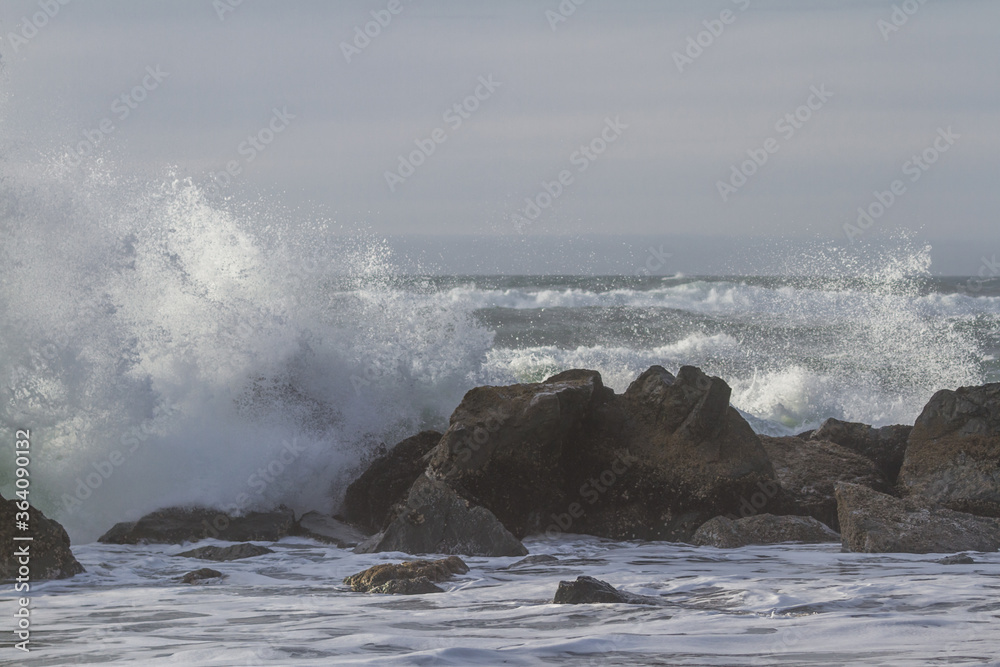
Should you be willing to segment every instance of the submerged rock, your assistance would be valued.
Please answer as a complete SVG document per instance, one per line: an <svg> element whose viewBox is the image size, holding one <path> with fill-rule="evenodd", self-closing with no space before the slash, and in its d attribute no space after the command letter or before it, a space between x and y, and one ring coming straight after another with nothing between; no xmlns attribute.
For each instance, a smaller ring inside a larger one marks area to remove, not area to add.
<svg viewBox="0 0 1000 667"><path fill-rule="evenodd" d="M226 575L216 570L208 568L201 568L187 573L182 576L179 581L185 584L194 584L205 580L225 578Z"/></svg>
<svg viewBox="0 0 1000 667"><path fill-rule="evenodd" d="M352 549L369 537L353 526L336 518L313 511L305 514L300 518L294 534L330 544L345 549Z"/></svg>
<svg viewBox="0 0 1000 667"><path fill-rule="evenodd" d="M833 442L864 456L873 462L883 475L890 486L896 483L904 457L907 443L912 427L904 425L894 425L877 428L862 423L848 422L829 418L818 429L810 434L810 439Z"/></svg>
<svg viewBox="0 0 1000 667"><path fill-rule="evenodd" d="M254 557L275 552L269 548L248 543L244 543L227 547L209 546L202 547L176 554L176 556L223 562Z"/></svg>
<svg viewBox="0 0 1000 667"><path fill-rule="evenodd" d="M750 545L761 545L788 542L813 543L841 542L841 536L823 523L812 517L794 516L775 516L768 513L734 520L720 516L708 521L699 528L692 539L692 543L698 546L713 546L719 548L737 548Z"/></svg>
<svg viewBox="0 0 1000 667"><path fill-rule="evenodd" d="M772 511L770 502L759 508L753 503L755 510L776 513L794 513L807 515L817 519L835 530L839 529L835 485L839 482L861 484L881 492L888 492L890 487L882 474L871 460L853 451L831 442L819 440L804 440L794 437L776 437L761 436L762 443L774 467L777 479L793 506L785 509L776 508ZM748 512L745 506L741 509L741 515L746 516Z"/></svg>
<svg viewBox="0 0 1000 667"><path fill-rule="evenodd" d="M46 517L41 511L18 499L7 500L0 496L0 581L11 581L20 576L19 569L23 566L22 559L28 559L29 576L31 581L68 578L85 571L72 552L68 535L60 523ZM18 530L18 514L27 511L27 530ZM31 537L31 540L15 540L16 537Z"/></svg>
<svg viewBox="0 0 1000 667"><path fill-rule="evenodd" d="M961 554L957 554L938 559L935 562L939 564L947 565L968 564L975 564L976 562L972 557L967 554L963 553Z"/></svg>
<svg viewBox="0 0 1000 667"><path fill-rule="evenodd" d="M425 560L411 561L395 564L380 564L354 575L345 578L342 582L351 587L352 591L388 594L418 594L444 592L432 582L440 582L452 579L455 574L466 574L470 569L458 556L449 556L448 558L432 561Z"/></svg>
<svg viewBox="0 0 1000 667"><path fill-rule="evenodd" d="M589 576L580 576L574 581L560 581L553 600L553 604L600 604L611 603L653 605L659 605L663 603L656 598L628 593L614 588L611 584Z"/></svg>
<svg viewBox="0 0 1000 667"><path fill-rule="evenodd" d="M295 526L294 515L291 509L283 506L268 512L251 512L241 516L231 516L221 511L203 507L177 507L161 509L144 516L137 521L119 523L99 538L99 542L113 544L164 543L177 544L211 538L235 542L258 541L276 541L290 534Z"/></svg>
<svg viewBox="0 0 1000 667"><path fill-rule="evenodd" d="M920 503L990 517L1000 517L1000 383L973 387L962 387L955 391L941 390L932 397L918 418L910 435L899 479L899 485L904 494Z"/></svg>
<svg viewBox="0 0 1000 667"><path fill-rule="evenodd" d="M442 434L436 431L424 431L400 442L385 455L374 460L362 475L347 488L343 504L343 513L346 520L372 532L381 531L391 520L390 511L393 506L405 497L411 485L425 471L427 464L425 457L441 440Z"/></svg>
<svg viewBox="0 0 1000 667"><path fill-rule="evenodd" d="M356 553L395 551L413 554L458 554L474 556L518 556L527 554L527 550L497 519L489 510L472 504L459 496L443 482L422 475L411 488L404 505L386 529L362 543L355 549Z"/></svg>
<svg viewBox="0 0 1000 667"><path fill-rule="evenodd" d="M946 509L928 509L908 499L901 500L860 485L841 483L836 488L843 546L850 551L876 553L890 552L907 553L951 553L957 550L990 552L1000 550L1000 519L973 515Z"/></svg>
<svg viewBox="0 0 1000 667"><path fill-rule="evenodd" d="M546 554L542 554L538 555L531 555L524 558L501 569L515 569L525 567L543 565L553 565L559 562L558 558L554 556Z"/></svg>

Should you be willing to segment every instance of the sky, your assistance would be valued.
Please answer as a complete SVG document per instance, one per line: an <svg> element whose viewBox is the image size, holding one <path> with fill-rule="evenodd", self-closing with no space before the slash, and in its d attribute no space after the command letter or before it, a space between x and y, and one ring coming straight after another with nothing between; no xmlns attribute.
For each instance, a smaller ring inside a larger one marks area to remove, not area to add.
<svg viewBox="0 0 1000 667"><path fill-rule="evenodd" d="M342 229L384 235L402 251L451 246L470 236L498 239L481 246L489 271L569 271L580 262L564 258L567 243L588 255L590 270L610 269L667 247L678 271L726 272L746 244L816 240L846 246L894 242L900 233L935 246L937 272L971 274L1000 249L997 213L1000 208L1000 4L992 0L691 1L597 0L389 0L324 2L317 0L4 0L0 7L1 140L22 160L99 159L124 172L190 178L217 199L264 197L302 216L335 219ZM513 246L547 247L540 257L506 261Z"/></svg>

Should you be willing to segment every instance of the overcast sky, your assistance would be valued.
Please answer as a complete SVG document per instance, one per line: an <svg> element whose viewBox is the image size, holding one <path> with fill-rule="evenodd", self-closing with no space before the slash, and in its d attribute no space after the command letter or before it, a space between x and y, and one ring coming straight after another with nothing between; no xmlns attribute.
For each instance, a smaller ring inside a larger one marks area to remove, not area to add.
<svg viewBox="0 0 1000 667"><path fill-rule="evenodd" d="M997 212L1000 208L1000 4L994 0L689 1L567 0L512 1L124 0L3 0L0 10L4 131L30 147L19 159L46 159L99 135L99 154L128 170L162 175L174 168L210 189L213 172L238 171L222 194L252 193L381 234L583 235L814 237L848 243L845 223L857 223L859 206L879 215L858 239L908 227L920 237L957 245L971 274L980 248L1000 253Z"/></svg>

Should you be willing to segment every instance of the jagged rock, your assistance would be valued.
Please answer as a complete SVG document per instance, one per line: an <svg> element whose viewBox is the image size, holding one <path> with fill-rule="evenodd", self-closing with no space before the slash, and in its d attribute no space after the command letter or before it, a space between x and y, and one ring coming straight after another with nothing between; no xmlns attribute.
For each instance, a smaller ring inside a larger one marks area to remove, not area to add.
<svg viewBox="0 0 1000 667"><path fill-rule="evenodd" d="M442 482L421 475L410 489L405 505L385 530L363 542L355 549L356 553L395 551L413 554L439 553L478 556L518 556L527 554L527 549L497 519L489 510L471 504Z"/></svg>
<svg viewBox="0 0 1000 667"><path fill-rule="evenodd" d="M300 518L294 534L331 544L343 549L352 549L369 537L350 524L333 517L313 511L305 514Z"/></svg>
<svg viewBox="0 0 1000 667"><path fill-rule="evenodd" d="M176 556L223 562L254 557L275 552L269 548L248 543L244 543L227 547L209 546L202 547L176 554Z"/></svg>
<svg viewBox="0 0 1000 667"><path fill-rule="evenodd" d="M75 558L70 547L70 540L64 528L56 521L48 518L39 510L16 498L7 500L0 496L0 581L12 581L21 576L19 569L24 565L19 561L27 557L30 581L68 578L85 571L83 567ZM16 522L18 513L28 512L28 530L18 530ZM14 537L32 537L32 540L15 540ZM24 556L25 549L28 555Z"/></svg>
<svg viewBox="0 0 1000 667"><path fill-rule="evenodd" d="M440 582L452 579L455 574L466 574L470 568L456 555L447 558L433 561L421 560L377 565L357 574L344 578L344 583L350 586L352 591L388 594L418 594L444 592L432 582Z"/></svg>
<svg viewBox="0 0 1000 667"><path fill-rule="evenodd" d="M961 387L957 391L941 390L932 397L918 418L910 435L899 479L899 485L904 494L924 504L985 516L1000 517L1000 382L976 387Z"/></svg>
<svg viewBox="0 0 1000 667"><path fill-rule="evenodd" d="M180 582L186 584L192 584L211 579L217 579L225 578L226 575L216 570L208 568L203 568L186 573L180 578Z"/></svg>
<svg viewBox="0 0 1000 667"><path fill-rule="evenodd" d="M177 544L211 538L226 541L240 542L251 541L276 541L290 534L293 530L295 522L292 510L283 506L268 512L252 512L236 518L221 511L202 507L178 507L161 509L146 515L135 522L126 522L117 524L100 538L98 542L114 544L165 543Z"/></svg>
<svg viewBox="0 0 1000 667"><path fill-rule="evenodd" d="M887 492L890 487L882 474L870 459L835 443L819 440L804 440L794 437L784 437L778 438L761 436L761 441L774 467L777 479L794 507L773 510L770 501L761 508L752 500L749 510L746 504L741 509L741 516L748 516L751 510L802 514L816 518L835 530L839 529L835 483L846 482L864 485L881 492Z"/></svg>
<svg viewBox="0 0 1000 667"><path fill-rule="evenodd" d="M841 542L841 536L813 517L793 516L777 516L769 514L762 514L734 520L721 516L713 518L698 529L692 539L692 543L698 546L711 546L719 548L737 548L750 545L776 544L786 542L814 543Z"/></svg>
<svg viewBox="0 0 1000 667"><path fill-rule="evenodd" d="M472 389L451 417L450 426L432 453L428 472L454 488L460 495L490 510L513 534L575 532L621 539L687 539L702 522L716 515L738 511L741 500L756 491L758 484L773 479L773 469L755 433L729 402L731 390L720 378L710 378L694 367L683 367L676 378L658 365L644 372L620 397L604 386L597 371L575 370L561 373L541 383Z"/></svg>
<svg viewBox="0 0 1000 667"><path fill-rule="evenodd" d="M560 581L553 600L553 604L593 604L612 603L654 605L662 604L660 600L647 596L633 594L618 590L608 583L589 576L580 576L574 581Z"/></svg>
<svg viewBox="0 0 1000 667"><path fill-rule="evenodd" d="M910 499L898 499L860 485L841 483L836 488L843 546L849 551L876 553L890 552L909 553L951 553L955 551L997 551L1000 547L1000 519L973 515L946 509L929 509L919 505Z"/></svg>
<svg viewBox="0 0 1000 667"><path fill-rule="evenodd" d="M382 530L394 517L390 516L390 509L405 497L410 487L425 469L427 464L425 457L441 441L442 433L435 431L424 431L398 443L385 455L374 460L362 475L347 488L343 505L343 515L348 521L372 532Z"/></svg>
<svg viewBox="0 0 1000 667"><path fill-rule="evenodd" d="M847 422L831 418L825 421L818 429L810 434L809 439L830 441L864 456L874 462L890 485L896 483L903 460L908 440L912 427L904 425L894 425L877 428L861 423Z"/></svg>

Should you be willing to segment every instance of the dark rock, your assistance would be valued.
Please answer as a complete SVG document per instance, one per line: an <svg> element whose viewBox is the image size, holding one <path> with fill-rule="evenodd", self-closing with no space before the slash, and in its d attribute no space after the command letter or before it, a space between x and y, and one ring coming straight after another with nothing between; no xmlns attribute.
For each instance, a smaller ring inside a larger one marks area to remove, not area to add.
<svg viewBox="0 0 1000 667"><path fill-rule="evenodd" d="M226 575L216 570L208 568L203 568L186 573L180 578L180 582L186 584L192 584L211 579L221 578L225 578Z"/></svg>
<svg viewBox="0 0 1000 667"><path fill-rule="evenodd" d="M912 427L903 425L895 425L876 428L866 424L842 421L833 418L825 420L821 427L811 434L811 439L830 441L864 456L874 462L890 485L894 485L897 480Z"/></svg>
<svg viewBox="0 0 1000 667"><path fill-rule="evenodd" d="M968 564L975 564L975 560L967 554L957 554L949 556L936 560L936 563L945 565Z"/></svg>
<svg viewBox="0 0 1000 667"><path fill-rule="evenodd" d="M207 546L176 554L176 556L223 562L254 557L275 552L269 548L248 543L244 543L227 547Z"/></svg>
<svg viewBox="0 0 1000 667"><path fill-rule="evenodd" d="M469 570L468 566L456 555L447 558L433 561L421 560L377 565L357 574L345 578L343 582L351 587L352 591L388 594L418 594L444 592L432 583L450 580L456 574L466 574Z"/></svg>
<svg viewBox="0 0 1000 667"><path fill-rule="evenodd" d="M899 479L899 485L904 494L924 504L990 517L1000 517L1000 382L977 387L962 387L956 391L942 390L933 396L918 418L910 435Z"/></svg>
<svg viewBox="0 0 1000 667"><path fill-rule="evenodd" d="M300 518L294 534L313 539L345 549L353 548L369 537L353 526L336 518L316 512L308 512Z"/></svg>
<svg viewBox="0 0 1000 667"><path fill-rule="evenodd" d="M688 539L702 522L716 515L737 512L741 501L754 492L758 484L773 480L773 470L757 436L729 402L731 390L721 379L708 377L695 367L683 367L676 378L658 365L644 372L621 397L604 387L597 371L573 370L552 377L542 383L472 389L452 416L451 424L431 456L428 472L454 488L461 496L490 510L514 534L575 532L620 539Z"/></svg>
<svg viewBox="0 0 1000 667"><path fill-rule="evenodd" d="M72 554L69 537L63 527L57 522L48 518L39 510L16 498L7 500L0 496L0 581L13 581L19 576L20 560L26 547L29 555L30 581L68 578L85 571ZM28 514L28 531L18 530L16 526L17 515L25 510ZM31 541L13 539L16 537L33 537Z"/></svg>
<svg viewBox="0 0 1000 667"><path fill-rule="evenodd" d="M558 563L559 559L557 557L546 554L539 555L531 555L501 569L514 569L524 567L540 565L550 565Z"/></svg>
<svg viewBox="0 0 1000 667"><path fill-rule="evenodd" d="M425 457L441 440L442 434L436 431L425 431L399 442L385 455L373 461L363 474L347 488L343 505L343 514L346 520L372 532L376 532L384 528L394 517L390 516L390 509L405 498L410 487L425 469L427 464Z"/></svg>
<svg viewBox="0 0 1000 667"><path fill-rule="evenodd" d="M488 509L470 504L442 482L422 475L412 486L403 507L394 521L383 531L362 543L355 549L356 553L395 551L413 554L460 554L476 556L518 556L527 554L527 550L497 519Z"/></svg>
<svg viewBox="0 0 1000 667"><path fill-rule="evenodd" d="M762 545L788 542L813 543L840 542L841 536L813 517L793 516L775 516L768 513L734 520L722 516L716 517L702 525L694 535L692 543L698 546L713 546L719 548L737 548L750 545Z"/></svg>
<svg viewBox="0 0 1000 667"><path fill-rule="evenodd" d="M652 597L633 594L618 590L608 583L589 576L580 576L574 581L560 581L552 603L559 604L593 604L612 603L654 605L658 605L662 602Z"/></svg>
<svg viewBox="0 0 1000 667"><path fill-rule="evenodd" d="M889 492L889 485L874 463L866 457L832 442L817 440L803 440L793 437L777 438L762 436L761 441L773 465L778 481L793 504L792 508L772 509L769 503L759 508L754 501L741 509L741 515L746 516L751 510L801 514L813 517L835 530L839 529L835 491L836 482L846 482L864 485L881 492Z"/></svg>
<svg viewBox="0 0 1000 667"><path fill-rule="evenodd" d="M114 544L165 543L177 544L211 538L235 542L258 541L276 541L290 534L294 527L294 515L291 509L283 506L268 512L252 512L236 518L221 511L202 507L178 507L161 509L146 515L135 522L117 524L100 538L98 542Z"/></svg>
<svg viewBox="0 0 1000 667"><path fill-rule="evenodd" d="M841 483L836 488L843 546L849 551L875 553L893 552L906 553L950 553L956 550L994 552L1000 549L1000 519L976 516L946 509L928 509L909 499L898 499L860 485Z"/></svg>

